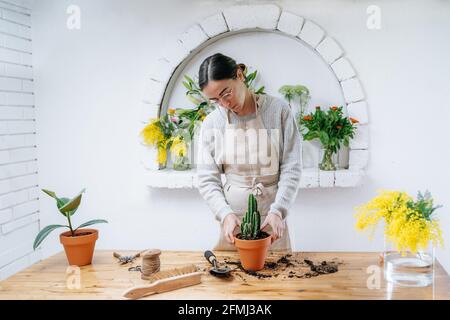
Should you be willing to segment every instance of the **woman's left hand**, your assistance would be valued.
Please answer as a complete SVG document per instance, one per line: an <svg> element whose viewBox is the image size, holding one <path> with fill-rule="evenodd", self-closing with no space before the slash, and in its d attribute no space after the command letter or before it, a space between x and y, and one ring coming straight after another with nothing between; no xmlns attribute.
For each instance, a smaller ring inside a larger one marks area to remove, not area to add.
<svg viewBox="0 0 450 320"><path fill-rule="evenodd" d="M285 223L280 216L276 213L268 213L267 217L266 218L261 226L261 230L265 228L268 224L272 229L273 233L272 235L275 241L276 240L282 237L284 233L285 227Z"/></svg>

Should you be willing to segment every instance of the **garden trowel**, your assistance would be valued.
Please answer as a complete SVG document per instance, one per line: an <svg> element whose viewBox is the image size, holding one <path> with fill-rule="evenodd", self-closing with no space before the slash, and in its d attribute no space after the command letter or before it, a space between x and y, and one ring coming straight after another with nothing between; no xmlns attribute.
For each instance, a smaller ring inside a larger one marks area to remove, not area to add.
<svg viewBox="0 0 450 320"><path fill-rule="evenodd" d="M204 253L205 258L214 266L210 269L210 273L215 276L221 277L225 277L229 276L230 272L232 271L229 267L225 266L226 267L220 267L216 257L213 252L212 252L208 250Z"/></svg>

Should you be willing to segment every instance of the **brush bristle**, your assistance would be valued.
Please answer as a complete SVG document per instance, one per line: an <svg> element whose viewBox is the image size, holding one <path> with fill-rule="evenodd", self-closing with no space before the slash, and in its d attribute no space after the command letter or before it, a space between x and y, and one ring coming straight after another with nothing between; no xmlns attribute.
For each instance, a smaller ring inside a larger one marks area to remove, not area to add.
<svg viewBox="0 0 450 320"><path fill-rule="evenodd" d="M147 280L150 282L155 282L155 281L167 278L197 272L199 268L195 265L189 265L183 267L171 269L170 270L160 271L153 275Z"/></svg>

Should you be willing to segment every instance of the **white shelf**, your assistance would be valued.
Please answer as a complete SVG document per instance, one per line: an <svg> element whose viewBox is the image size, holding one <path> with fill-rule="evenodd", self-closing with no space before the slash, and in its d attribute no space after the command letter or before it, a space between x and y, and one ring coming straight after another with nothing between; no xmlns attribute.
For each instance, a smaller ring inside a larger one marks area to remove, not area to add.
<svg viewBox="0 0 450 320"><path fill-rule="evenodd" d="M323 171L313 168L305 168L302 172L302 176L300 184L300 189L321 188L344 187L356 187L362 184L362 181L364 177L364 170L351 170L345 169L333 171ZM164 169L160 170L146 170L146 176L147 186L155 188L183 189L188 189L197 188L197 177L196 170L179 171L171 169ZM225 180L224 175L221 180Z"/></svg>
<svg viewBox="0 0 450 320"><path fill-rule="evenodd" d="M170 188L174 189L185 188L196 188L197 186L196 170L179 171L171 169L164 169L160 170L147 170L146 177L147 185L151 187L160 188Z"/></svg>

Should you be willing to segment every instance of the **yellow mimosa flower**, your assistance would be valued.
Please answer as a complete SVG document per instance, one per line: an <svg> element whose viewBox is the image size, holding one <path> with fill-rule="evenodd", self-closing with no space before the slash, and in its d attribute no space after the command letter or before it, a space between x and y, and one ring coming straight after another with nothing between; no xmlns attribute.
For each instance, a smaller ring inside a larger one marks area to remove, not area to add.
<svg viewBox="0 0 450 320"><path fill-rule="evenodd" d="M422 212L412 206L413 200L407 193L403 192L382 190L379 195L367 203L356 208L357 212L355 215L357 221L355 226L357 230L362 231L369 230L369 236L372 237L376 226L380 221L384 221L385 225L384 230L387 240L395 245L396 249L404 254L408 251L415 253L421 250L426 249L430 241L435 245L443 244L442 232L438 220L425 218Z"/></svg>
<svg viewBox="0 0 450 320"><path fill-rule="evenodd" d="M187 144L182 137L178 136L176 136L172 141L172 146L171 144L170 150L174 155L181 156L185 156L187 153Z"/></svg>
<svg viewBox="0 0 450 320"><path fill-rule="evenodd" d="M158 164L164 165L167 161L167 150L165 146L159 146L158 149L157 160Z"/></svg>
<svg viewBox="0 0 450 320"><path fill-rule="evenodd" d="M155 146L160 142L164 140L164 135L159 126L159 119L152 119L150 123L146 126L144 128L141 132L141 136L143 137L144 143L150 145Z"/></svg>

